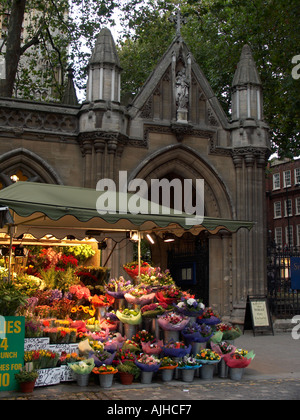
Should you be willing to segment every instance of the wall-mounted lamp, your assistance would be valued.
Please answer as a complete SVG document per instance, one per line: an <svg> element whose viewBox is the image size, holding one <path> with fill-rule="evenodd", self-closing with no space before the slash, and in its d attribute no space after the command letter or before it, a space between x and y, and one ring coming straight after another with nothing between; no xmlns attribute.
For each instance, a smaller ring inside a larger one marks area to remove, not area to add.
<svg viewBox="0 0 300 420"><path fill-rule="evenodd" d="M163 236L163 241L166 243L170 243L175 241L175 236L171 233L164 233Z"/></svg>
<svg viewBox="0 0 300 420"><path fill-rule="evenodd" d="M139 240L139 236L137 232L130 232L130 241L133 242L138 242Z"/></svg>

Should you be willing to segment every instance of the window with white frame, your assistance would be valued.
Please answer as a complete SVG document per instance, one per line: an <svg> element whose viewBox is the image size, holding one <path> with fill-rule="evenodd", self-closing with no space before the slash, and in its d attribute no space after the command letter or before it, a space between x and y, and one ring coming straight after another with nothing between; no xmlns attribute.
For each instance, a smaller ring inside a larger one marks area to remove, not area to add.
<svg viewBox="0 0 300 420"><path fill-rule="evenodd" d="M283 179L284 187L287 188L285 187L290 187L291 185L291 171L289 170L290 171L285 171L283 174Z"/></svg>
<svg viewBox="0 0 300 420"><path fill-rule="evenodd" d="M290 216L292 216L292 200L290 199L286 200L285 201L285 217Z"/></svg>
<svg viewBox="0 0 300 420"><path fill-rule="evenodd" d="M294 214L299 215L300 215L300 197L297 197L295 200L295 211L296 213Z"/></svg>
<svg viewBox="0 0 300 420"><path fill-rule="evenodd" d="M282 228L280 227L276 227L275 230L275 242L278 247L282 247Z"/></svg>
<svg viewBox="0 0 300 420"><path fill-rule="evenodd" d="M297 225L296 229L297 227L297 246L300 247L300 225Z"/></svg>
<svg viewBox="0 0 300 420"><path fill-rule="evenodd" d="M289 246L293 246L293 226L287 226L285 229L285 240L287 245Z"/></svg>
<svg viewBox="0 0 300 420"><path fill-rule="evenodd" d="M300 186L300 168L296 168L294 171L295 183L295 185L299 184Z"/></svg>
<svg viewBox="0 0 300 420"><path fill-rule="evenodd" d="M281 209L281 203L279 200L278 202L274 202L274 218L281 218L282 214Z"/></svg>
<svg viewBox="0 0 300 420"><path fill-rule="evenodd" d="M273 190L274 190L280 189L280 173L277 173L273 174Z"/></svg>

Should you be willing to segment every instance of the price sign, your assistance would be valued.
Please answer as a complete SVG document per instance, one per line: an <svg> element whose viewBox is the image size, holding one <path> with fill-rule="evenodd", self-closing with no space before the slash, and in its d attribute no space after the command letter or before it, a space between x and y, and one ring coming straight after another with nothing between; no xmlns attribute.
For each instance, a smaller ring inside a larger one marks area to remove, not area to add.
<svg viewBox="0 0 300 420"><path fill-rule="evenodd" d="M0 391L7 391L16 390L18 386L14 376L23 367L24 361L24 348L25 326L25 317L6 317L0 316Z"/></svg>

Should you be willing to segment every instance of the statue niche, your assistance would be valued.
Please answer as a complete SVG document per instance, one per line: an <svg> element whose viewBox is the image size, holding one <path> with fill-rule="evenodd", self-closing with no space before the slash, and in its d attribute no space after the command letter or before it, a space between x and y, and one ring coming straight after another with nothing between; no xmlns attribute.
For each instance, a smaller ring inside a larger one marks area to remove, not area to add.
<svg viewBox="0 0 300 420"><path fill-rule="evenodd" d="M184 66L178 70L176 74L175 87L175 94L177 114L177 122L186 123L188 122L189 94L190 86L189 79L186 74L186 70Z"/></svg>

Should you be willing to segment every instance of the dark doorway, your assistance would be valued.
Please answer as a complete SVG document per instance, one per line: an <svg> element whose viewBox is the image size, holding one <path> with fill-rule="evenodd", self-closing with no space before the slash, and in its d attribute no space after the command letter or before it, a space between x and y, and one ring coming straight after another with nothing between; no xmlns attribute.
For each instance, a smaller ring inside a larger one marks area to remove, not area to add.
<svg viewBox="0 0 300 420"><path fill-rule="evenodd" d="M168 251L168 266L176 284L184 290L189 291L198 298L201 299L206 306L209 304L209 262L208 239L205 233L202 233L196 237L189 233L186 233L183 238L178 238L171 250Z"/></svg>

